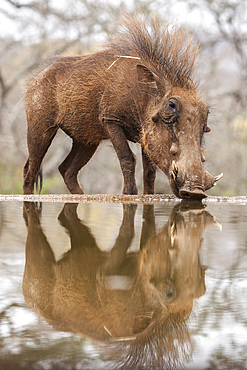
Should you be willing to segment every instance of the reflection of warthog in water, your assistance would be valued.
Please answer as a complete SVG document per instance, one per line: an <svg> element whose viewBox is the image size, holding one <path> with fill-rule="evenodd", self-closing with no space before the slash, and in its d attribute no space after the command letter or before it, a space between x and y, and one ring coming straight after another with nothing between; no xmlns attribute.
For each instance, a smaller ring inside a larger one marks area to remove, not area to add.
<svg viewBox="0 0 247 370"><path fill-rule="evenodd" d="M182 205L175 206L168 222L159 233L155 233L155 223L153 206L144 206L143 214L144 220L142 230L140 251L135 253L127 253L134 234L134 221L136 206L125 205L122 223L117 240L111 252L103 252L99 249L91 232L78 218L76 212L77 204L66 204L59 217L60 222L68 232L71 240L71 250L65 254L63 258L57 262L40 225L40 220L33 203L24 203L24 213L28 229L26 248L26 263L23 284L23 290L26 302L36 313L57 329L81 334L103 342L114 345L114 350L118 349L122 351L124 367L138 367L147 363L158 366L177 364L187 360L191 351L190 338L186 322L190 315L195 297L199 297L205 292L204 269L200 264L199 253L202 235L206 227L214 222L212 216L203 209L182 209Z"/></svg>
<svg viewBox="0 0 247 370"><path fill-rule="evenodd" d="M154 192L155 169L157 165L168 176L173 192L181 198L205 198L205 193L221 176L215 177L208 173L203 166L205 159L201 149L203 135L210 130L207 124L208 108L202 101L191 78L198 47L189 34L166 24L162 25L158 19L153 19L149 28L140 17L132 19L126 16L118 30L114 30L114 35L105 50L85 57L60 57L34 77L30 83L26 94L27 136L29 156L24 169L24 182L23 189L25 194L33 193L35 180L44 156L59 128L73 139L72 151L58 168L70 193L83 194L77 179L78 172L91 158L102 140L110 139L118 156L124 179L123 193L128 194L137 194L135 179L135 159L126 140L141 144L143 163L143 190L145 194Z"/></svg>

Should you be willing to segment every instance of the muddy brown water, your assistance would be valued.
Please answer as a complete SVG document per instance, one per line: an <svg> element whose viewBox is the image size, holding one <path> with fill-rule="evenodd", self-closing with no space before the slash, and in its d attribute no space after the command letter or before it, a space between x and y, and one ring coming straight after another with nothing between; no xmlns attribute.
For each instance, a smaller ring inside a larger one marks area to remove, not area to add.
<svg viewBox="0 0 247 370"><path fill-rule="evenodd" d="M172 196L68 196L64 195L26 196L0 196L0 369L182 369L247 369L247 197L227 198L208 197L202 204L180 202Z"/></svg>

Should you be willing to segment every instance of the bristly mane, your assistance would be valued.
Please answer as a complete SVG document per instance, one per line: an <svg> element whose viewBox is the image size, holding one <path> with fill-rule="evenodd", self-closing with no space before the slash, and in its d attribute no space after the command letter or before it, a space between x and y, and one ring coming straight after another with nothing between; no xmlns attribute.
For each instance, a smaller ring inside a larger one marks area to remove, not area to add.
<svg viewBox="0 0 247 370"><path fill-rule="evenodd" d="M139 13L132 18L125 13L118 23L118 29L110 36L106 46L108 50L112 52L116 55L127 55L140 57L143 63L144 63L161 77L166 78L171 84L185 88L191 88L191 79L194 68L195 62L199 47L197 43L194 39L188 32L168 23L162 24L159 17L154 17L148 22L147 17L142 17Z"/></svg>

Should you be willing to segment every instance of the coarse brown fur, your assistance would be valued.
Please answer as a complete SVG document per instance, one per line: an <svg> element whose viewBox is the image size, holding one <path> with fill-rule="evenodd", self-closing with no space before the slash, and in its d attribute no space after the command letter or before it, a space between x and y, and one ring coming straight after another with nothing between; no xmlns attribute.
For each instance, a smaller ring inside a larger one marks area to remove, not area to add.
<svg viewBox="0 0 247 370"><path fill-rule="evenodd" d="M138 14L132 18L125 15L103 51L91 55L71 58L61 57L34 77L30 83L26 95L26 112L28 125L27 138L29 157L24 169L24 194L33 193L35 180L45 154L59 127L73 139L72 151L58 168L67 186L71 193L83 194L77 179L78 172L90 159L102 140L110 139L118 156L124 179L124 194L137 194L135 179L135 160L127 140L141 144L143 163L143 193L154 193L155 170L157 165L168 176L174 193L183 198L192 197L200 199L205 197L205 191L211 187L216 179L204 169L202 163L201 144L203 133L208 131L207 122L208 109L201 101L192 80L193 69L199 47L188 33L166 23L162 24L158 18L152 19L150 24Z"/></svg>

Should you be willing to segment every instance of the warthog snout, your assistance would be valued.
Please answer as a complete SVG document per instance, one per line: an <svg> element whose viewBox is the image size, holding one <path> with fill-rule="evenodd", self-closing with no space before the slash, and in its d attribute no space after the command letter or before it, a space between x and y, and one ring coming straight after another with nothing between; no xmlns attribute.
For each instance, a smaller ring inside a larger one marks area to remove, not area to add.
<svg viewBox="0 0 247 370"><path fill-rule="evenodd" d="M200 200L206 197L208 197L207 196L203 190L198 188L194 189L192 189L182 188L179 192L179 194L180 198L185 199L191 199Z"/></svg>
<svg viewBox="0 0 247 370"><path fill-rule="evenodd" d="M173 160L171 168L171 186L174 193L179 197L183 199L190 199L201 200L206 197L205 191L213 187L222 177L223 173L215 177L205 170L203 166L199 163L198 166L183 169L182 165L177 164Z"/></svg>

